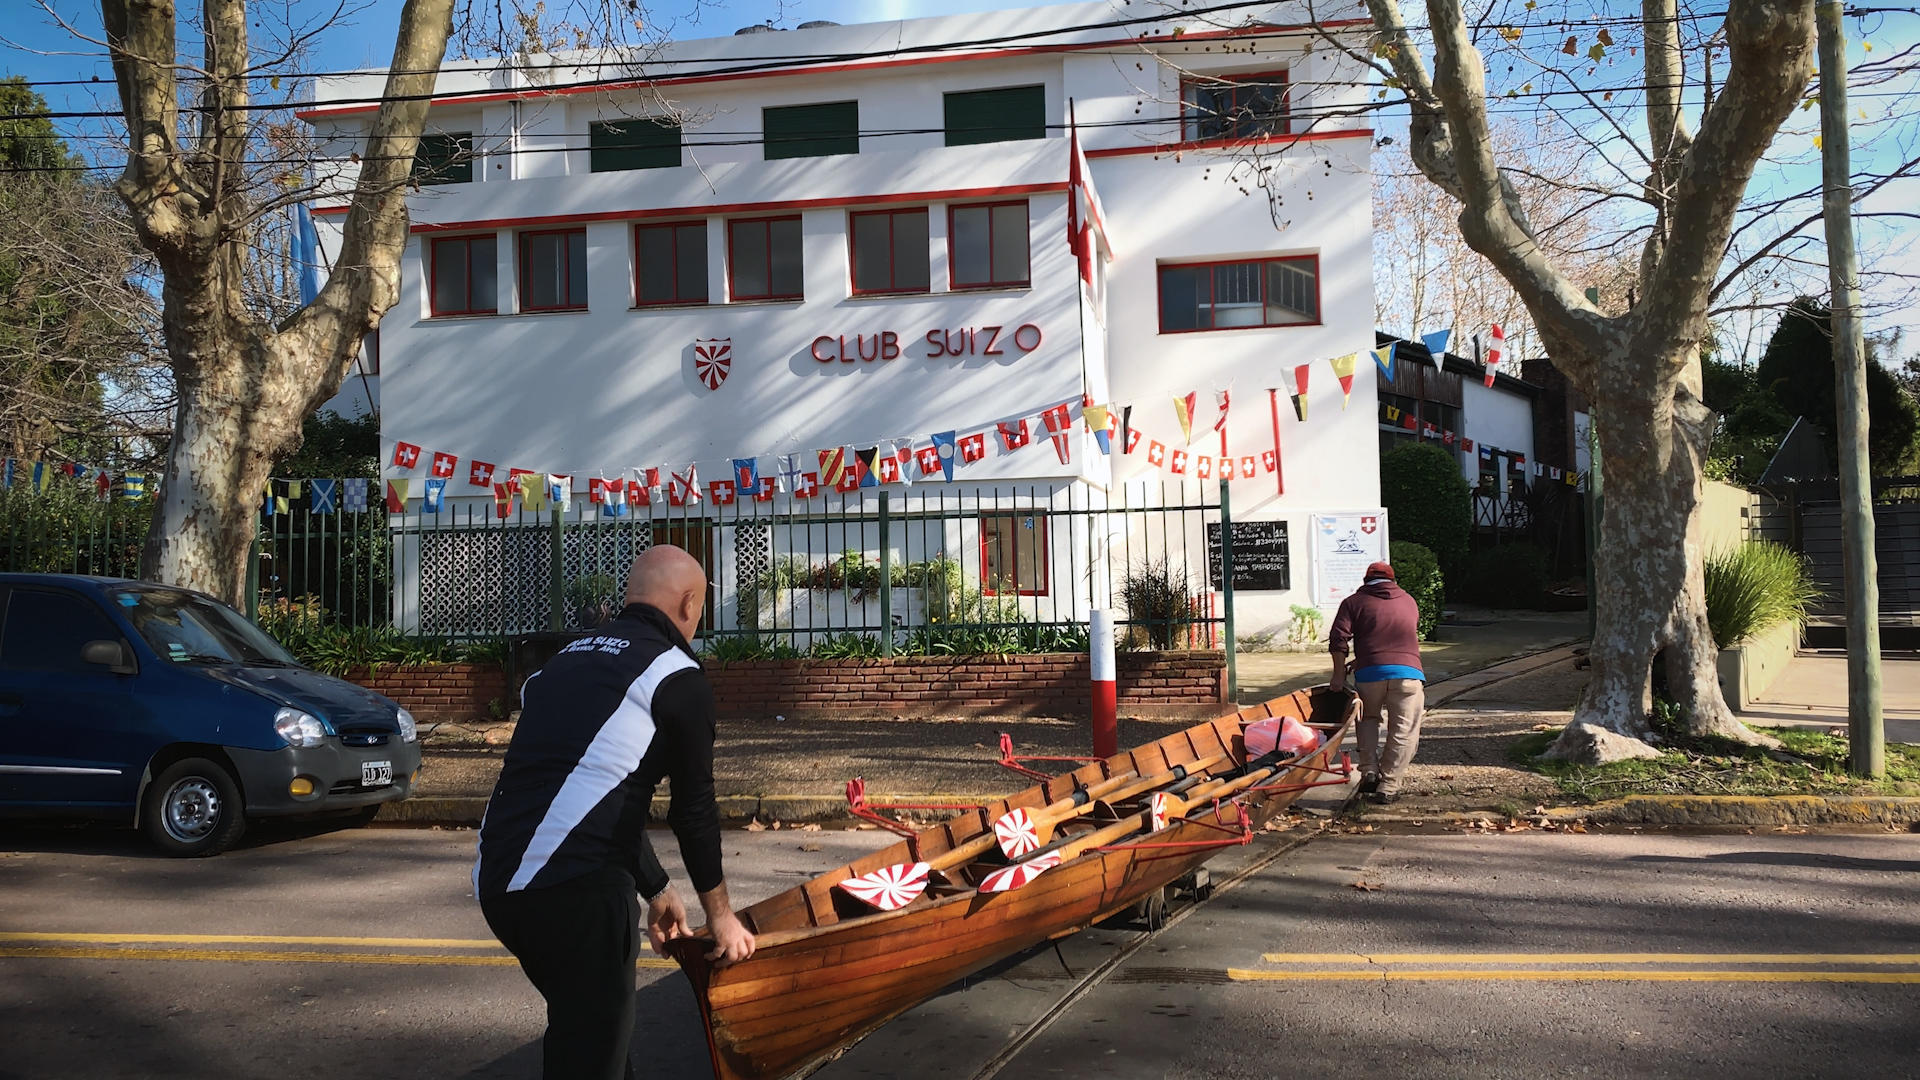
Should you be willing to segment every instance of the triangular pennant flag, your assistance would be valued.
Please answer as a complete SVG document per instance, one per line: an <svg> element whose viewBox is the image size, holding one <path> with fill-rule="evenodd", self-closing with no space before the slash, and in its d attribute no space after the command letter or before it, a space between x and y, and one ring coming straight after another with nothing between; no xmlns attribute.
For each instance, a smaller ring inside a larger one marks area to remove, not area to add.
<svg viewBox="0 0 1920 1080"><path fill-rule="evenodd" d="M1292 400L1298 419L1302 422L1306 421L1308 413L1308 386L1311 364L1300 364L1294 370Z"/></svg>
<svg viewBox="0 0 1920 1080"><path fill-rule="evenodd" d="M343 479L341 483L342 491L342 508L345 513L360 513L369 511L369 479L361 477Z"/></svg>
<svg viewBox="0 0 1920 1080"><path fill-rule="evenodd" d="M932 446L937 450L943 477L946 481L952 481L957 458L956 431L947 431L931 434Z"/></svg>
<svg viewBox="0 0 1920 1080"><path fill-rule="evenodd" d="M1449 329L1431 332L1422 336L1421 340L1427 349L1435 366L1443 367L1443 358L1447 348L1451 333Z"/></svg>
<svg viewBox="0 0 1920 1080"><path fill-rule="evenodd" d="M270 518L275 516L276 501L274 491L273 481L269 479L263 486L263 502L261 511L264 516Z"/></svg>
<svg viewBox="0 0 1920 1080"><path fill-rule="evenodd" d="M820 468L819 473L820 482L832 487L838 487L846 466L845 447L834 447L829 449L818 451Z"/></svg>
<svg viewBox="0 0 1920 1080"><path fill-rule="evenodd" d="M1391 383L1394 378L1394 369L1397 350L1397 340L1381 347L1372 350L1373 357L1379 370L1379 380L1383 383Z"/></svg>
<svg viewBox="0 0 1920 1080"><path fill-rule="evenodd" d="M1044 410L1041 415L1042 422L1048 431L1053 446L1062 464L1069 464L1071 459L1070 448L1071 417L1068 405L1063 403Z"/></svg>
<svg viewBox="0 0 1920 1080"><path fill-rule="evenodd" d="M409 480L402 478L387 481L386 505L389 513L404 513L408 496Z"/></svg>
<svg viewBox="0 0 1920 1080"><path fill-rule="evenodd" d="M1341 387L1343 395L1343 412L1350 402L1352 386L1358 359L1358 353L1352 353L1332 358L1329 362Z"/></svg>
<svg viewBox="0 0 1920 1080"><path fill-rule="evenodd" d="M434 452L430 476L437 478L449 478L455 475L458 461L457 456L441 452Z"/></svg>
<svg viewBox="0 0 1920 1080"><path fill-rule="evenodd" d="M447 481L444 477L430 477L425 482L422 509L423 513L440 513L442 508L442 499Z"/></svg>
<svg viewBox="0 0 1920 1080"><path fill-rule="evenodd" d="M1486 357L1484 386L1490 388L1494 386L1498 369L1502 361L1505 343L1504 332L1498 323L1490 325L1490 339Z"/></svg>
<svg viewBox="0 0 1920 1080"><path fill-rule="evenodd" d="M411 469L415 467L418 461L422 448L417 445L402 441L396 443L395 450L390 463L394 468Z"/></svg>
<svg viewBox="0 0 1920 1080"><path fill-rule="evenodd" d="M1191 440L1191 431L1195 410L1197 406L1197 391L1192 391L1182 397L1177 397L1173 399L1177 419L1183 434L1183 440L1189 444Z"/></svg>
<svg viewBox="0 0 1920 1080"><path fill-rule="evenodd" d="M757 490L759 483L758 459L754 457L732 459L733 479L737 490L749 492Z"/></svg>
<svg viewBox="0 0 1920 1080"><path fill-rule="evenodd" d="M1111 415L1106 405L1084 405L1082 412L1083 418L1096 440L1100 453L1104 455L1111 455L1112 451L1111 430L1110 426Z"/></svg>

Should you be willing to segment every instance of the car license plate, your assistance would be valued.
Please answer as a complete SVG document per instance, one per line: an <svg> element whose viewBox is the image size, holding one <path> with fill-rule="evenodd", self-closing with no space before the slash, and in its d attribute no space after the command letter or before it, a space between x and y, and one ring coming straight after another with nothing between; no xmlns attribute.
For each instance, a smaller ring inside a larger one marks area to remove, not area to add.
<svg viewBox="0 0 1920 1080"><path fill-rule="evenodd" d="M366 787L385 786L389 785L393 782L392 769L391 761L368 761L362 763L361 785Z"/></svg>

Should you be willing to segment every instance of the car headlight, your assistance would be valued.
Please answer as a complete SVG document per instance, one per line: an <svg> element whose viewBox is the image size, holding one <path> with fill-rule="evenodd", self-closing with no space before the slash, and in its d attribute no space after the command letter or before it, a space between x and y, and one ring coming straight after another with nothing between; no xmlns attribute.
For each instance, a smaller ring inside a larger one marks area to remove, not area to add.
<svg viewBox="0 0 1920 1080"><path fill-rule="evenodd" d="M283 708L275 714L274 729L289 745L297 747L311 747L320 745L328 734L325 725L314 715L292 708Z"/></svg>
<svg viewBox="0 0 1920 1080"><path fill-rule="evenodd" d="M410 712L401 706L397 711L397 719L400 733L401 741L410 743L417 740L417 729L415 721Z"/></svg>

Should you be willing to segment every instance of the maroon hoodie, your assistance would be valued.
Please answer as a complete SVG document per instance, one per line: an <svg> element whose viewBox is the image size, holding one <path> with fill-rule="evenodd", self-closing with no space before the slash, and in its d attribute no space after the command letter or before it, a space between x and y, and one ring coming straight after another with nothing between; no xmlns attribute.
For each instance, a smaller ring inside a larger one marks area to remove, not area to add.
<svg viewBox="0 0 1920 1080"><path fill-rule="evenodd" d="M1380 665L1403 665L1421 669L1418 631L1419 609L1416 601L1392 581L1376 580L1362 586L1342 602L1332 623L1329 636L1330 652L1336 657L1346 657L1351 643L1359 669Z"/></svg>

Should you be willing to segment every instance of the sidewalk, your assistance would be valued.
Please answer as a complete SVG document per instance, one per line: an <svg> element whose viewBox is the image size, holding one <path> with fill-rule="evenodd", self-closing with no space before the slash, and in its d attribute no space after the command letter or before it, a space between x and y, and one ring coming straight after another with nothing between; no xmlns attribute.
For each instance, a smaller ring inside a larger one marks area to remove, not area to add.
<svg viewBox="0 0 1920 1080"><path fill-rule="evenodd" d="M1824 729L1847 726L1847 657L1838 651L1798 654L1753 707L1740 715L1745 722L1769 726L1792 726ZM1920 743L1920 659L1884 659L1882 663L1882 698L1886 740L1891 742Z"/></svg>

